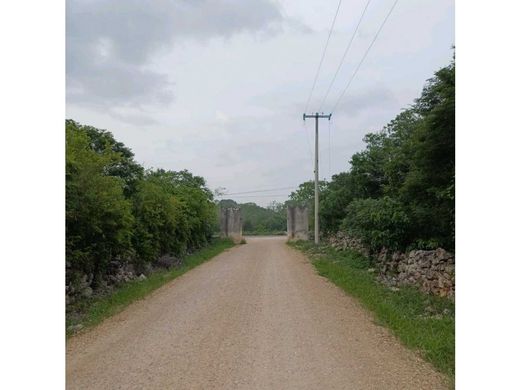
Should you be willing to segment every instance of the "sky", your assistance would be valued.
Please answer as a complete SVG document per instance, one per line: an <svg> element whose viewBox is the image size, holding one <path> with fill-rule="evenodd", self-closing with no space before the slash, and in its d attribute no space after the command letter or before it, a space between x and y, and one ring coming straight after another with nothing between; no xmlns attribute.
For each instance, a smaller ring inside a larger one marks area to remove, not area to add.
<svg viewBox="0 0 520 390"><path fill-rule="evenodd" d="M80 123L111 131L117 139L133 150L136 160L147 168L186 169L205 178L209 188L231 193L283 188L279 190L226 196L240 202L253 202L265 206L274 200L285 201L292 188L314 177L314 120L302 118L339 1L269 0L67 0L66 22L66 116ZM427 79L452 59L454 41L454 0L399 0L343 98L339 98L394 2L390 0L371 0L329 95L322 105L325 94L368 0L342 0L307 113L320 109L327 114L335 107L330 121L319 120L320 180L349 169L350 156L364 148L363 137L366 133L378 131L418 97Z"/></svg>

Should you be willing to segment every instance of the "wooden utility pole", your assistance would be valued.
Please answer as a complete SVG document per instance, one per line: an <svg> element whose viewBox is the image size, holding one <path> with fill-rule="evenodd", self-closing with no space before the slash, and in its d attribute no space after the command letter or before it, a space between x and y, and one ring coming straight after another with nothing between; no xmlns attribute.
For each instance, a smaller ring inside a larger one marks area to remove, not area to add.
<svg viewBox="0 0 520 390"><path fill-rule="evenodd" d="M315 167L314 171L315 177L315 205L314 216L315 214L314 223L314 238L315 244L319 244L319 162L318 158L319 153L318 142L318 130L319 118L327 118L330 122L331 114L326 115L322 113L308 114L303 113L303 118L304 122L306 118L315 118Z"/></svg>

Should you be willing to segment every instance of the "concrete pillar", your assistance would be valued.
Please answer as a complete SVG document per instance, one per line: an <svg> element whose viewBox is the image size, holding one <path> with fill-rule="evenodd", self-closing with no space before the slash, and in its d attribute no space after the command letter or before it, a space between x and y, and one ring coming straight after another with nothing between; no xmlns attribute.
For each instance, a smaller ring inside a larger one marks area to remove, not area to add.
<svg viewBox="0 0 520 390"><path fill-rule="evenodd" d="M288 206L287 211L287 232L289 240L308 240L309 238L308 208L305 206Z"/></svg>
<svg viewBox="0 0 520 390"><path fill-rule="evenodd" d="M241 212L240 208L225 208L227 209L220 208L220 238L231 238L235 243L239 243L242 239L242 223Z"/></svg>

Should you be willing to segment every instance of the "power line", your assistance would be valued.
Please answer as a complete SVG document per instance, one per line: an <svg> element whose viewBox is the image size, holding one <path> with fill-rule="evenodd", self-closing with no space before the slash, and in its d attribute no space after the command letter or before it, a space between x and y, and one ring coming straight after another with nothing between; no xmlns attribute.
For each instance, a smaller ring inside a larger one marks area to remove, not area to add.
<svg viewBox="0 0 520 390"><path fill-rule="evenodd" d="M285 190L294 189L297 187L293 186L292 187L288 187L276 188L268 189L254 190L239 192L232 193L228 193L220 195L219 196L238 195L242 194L246 194L264 192L268 192L272 191Z"/></svg>
<svg viewBox="0 0 520 390"><path fill-rule="evenodd" d="M395 0L394 4L392 6L386 16L375 35L372 41L368 47L361 60L358 64L355 70L346 86L336 102L331 112L334 112L338 105L341 100L350 86L358 71L365 59L368 53L375 42L378 36L385 24L396 5L399 0Z"/></svg>
<svg viewBox="0 0 520 390"><path fill-rule="evenodd" d="M328 37L322 55L313 83L305 108L304 112L307 112L308 106L310 102L318 77L325 55L330 39L336 20L342 1L343 0L339 0L335 15L333 19L331 27L329 31Z"/></svg>
<svg viewBox="0 0 520 390"><path fill-rule="evenodd" d="M337 77L346 57L350 50L353 41L355 37L361 23L368 7L371 1L372 0L368 0L365 6L357 24L349 42L345 50L335 73L329 85L325 95L321 103L318 111L322 112L321 111L324 104Z"/></svg>
<svg viewBox="0 0 520 390"><path fill-rule="evenodd" d="M286 194L274 194L272 195L245 195L233 196L233 198L249 198L266 197L288 197L288 195Z"/></svg>
<svg viewBox="0 0 520 390"><path fill-rule="evenodd" d="M314 238L315 244L319 244L319 119L323 119L326 118L330 121L332 114L326 115L317 113L313 114L309 114L303 113L303 119L310 118L315 118L315 154L314 177L314 218Z"/></svg>

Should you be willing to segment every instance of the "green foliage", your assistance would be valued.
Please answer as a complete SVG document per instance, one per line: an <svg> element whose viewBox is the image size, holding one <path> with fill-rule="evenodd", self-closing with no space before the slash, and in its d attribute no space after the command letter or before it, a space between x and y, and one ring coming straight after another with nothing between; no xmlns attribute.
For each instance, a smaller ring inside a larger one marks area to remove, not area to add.
<svg viewBox="0 0 520 390"><path fill-rule="evenodd" d="M171 196L159 185L149 180L142 180L137 187L137 191L133 198L134 204L134 214L136 217L136 225L133 242L137 252L138 259L144 262L152 262L162 254L174 252L173 246L180 241L184 241L182 236L178 237L179 225L185 224L178 202L175 198ZM175 248L177 253L179 248Z"/></svg>
<svg viewBox="0 0 520 390"><path fill-rule="evenodd" d="M286 205L298 205L307 206L309 211L309 229L313 232L314 224L314 211L315 195L314 197L315 188L314 181L308 181L299 185L298 189L294 191L289 195L289 199L286 203ZM325 181L318 181L318 187L319 193L322 194L327 188L329 183Z"/></svg>
<svg viewBox="0 0 520 390"><path fill-rule="evenodd" d="M394 333L405 345L418 351L439 370L453 380L455 371L455 304L448 299L425 294L412 287L404 287L396 291L392 291L376 281L374 274L368 272L369 260L358 254L350 251L337 251L327 246L316 246L310 242L299 241L289 244L309 254L319 274L326 277L345 291L357 299L368 309L374 312L378 323L391 329Z"/></svg>
<svg viewBox="0 0 520 390"><path fill-rule="evenodd" d="M359 238L372 250L376 250L383 247L391 249L398 249L401 242L406 242L409 229L409 219L403 206L396 200L386 196L378 199L359 199L351 202L346 209L346 216L342 224L342 229Z"/></svg>
<svg viewBox="0 0 520 390"><path fill-rule="evenodd" d="M309 207L314 207L314 192L315 190L314 185L314 181L308 181L299 185L298 189L292 192L289 196L289 203L295 205L305 205ZM319 192L322 193L326 189L327 185L327 181L319 181Z"/></svg>
<svg viewBox="0 0 520 390"><path fill-rule="evenodd" d="M315 190L314 185L314 181L308 181L299 185L298 189L292 192L289 196L289 201L285 203L292 205L305 205L314 210L314 192ZM323 181L319 181L318 189L321 195L327 188L329 182Z"/></svg>
<svg viewBox="0 0 520 390"><path fill-rule="evenodd" d="M185 249L198 248L207 243L212 233L213 222L216 217L215 208L213 201L213 194L206 186L205 181L202 177L196 176L185 170L177 172L160 170L147 172L146 179L158 185L171 196L178 200L177 207L181 212L184 219L177 232L180 238L182 236L185 241L180 243L176 250L181 252Z"/></svg>
<svg viewBox="0 0 520 390"><path fill-rule="evenodd" d="M320 217L322 230L326 233L331 233L338 230L345 216L346 207L356 198L352 179L352 175L348 172L344 172L333 176L331 181L325 191L320 196Z"/></svg>
<svg viewBox="0 0 520 390"><path fill-rule="evenodd" d="M278 234L286 231L286 208L283 203L273 202L265 208L251 202L239 204L232 200L228 199L224 199L219 202L219 206L224 208L235 207L240 207L243 224L243 234L258 235Z"/></svg>
<svg viewBox="0 0 520 390"><path fill-rule="evenodd" d="M88 133L73 122L68 122L66 128L66 228L67 260L73 268L81 269L98 277L104 272L108 263L112 258L128 256L132 253L131 240L134 219L131 210L131 202L124 197L124 182L118 177L111 176L106 173L106 166L112 166L122 159L120 154L107 147L103 150L95 151L90 148Z"/></svg>
<svg viewBox="0 0 520 390"><path fill-rule="evenodd" d="M94 275L97 282L105 278L110 260L126 260L141 268L165 254L181 256L208 243L216 220L216 209L211 191L206 187L204 179L185 170L177 172L161 170L146 171L133 160L133 153L121 143L116 141L111 133L88 126L83 126L71 120L66 120L66 245L68 269Z"/></svg>
<svg viewBox="0 0 520 390"><path fill-rule="evenodd" d="M99 154L102 154L110 151L120 156L118 159L105 165L104 170L107 175L121 178L124 184L123 186L126 197L134 193L138 181L142 178L143 172L143 168L133 159L134 155L132 151L122 143L117 141L111 133L105 130L101 130L90 126L81 125L72 120L66 120L66 126L77 129L81 129L88 137L89 149Z"/></svg>
<svg viewBox="0 0 520 390"><path fill-rule="evenodd" d="M370 133L365 136L366 149L352 156L350 170L334 176L321 195L320 209L323 230L331 234L341 228L354 232L375 248L383 246L402 249L413 247L430 248L438 245L453 251L455 243L454 231L455 227L455 62L440 70L427 83L421 95L412 106L403 111L378 133Z"/></svg>

